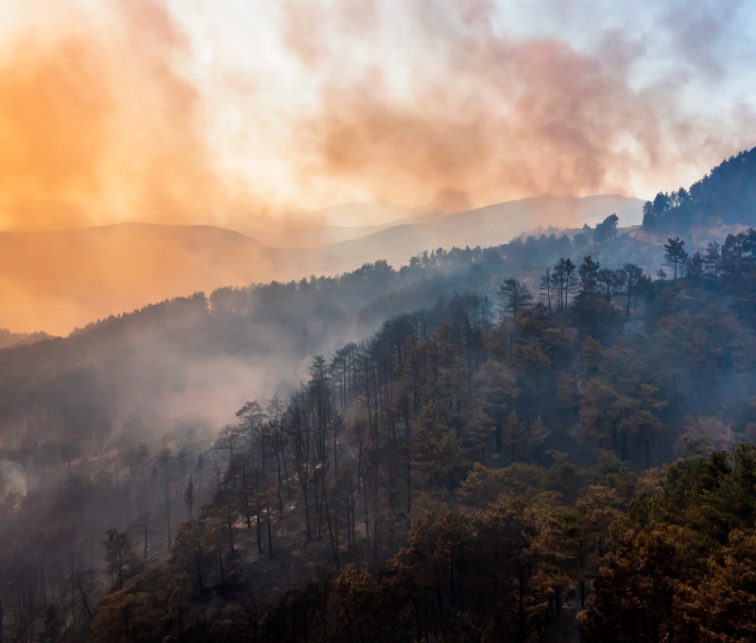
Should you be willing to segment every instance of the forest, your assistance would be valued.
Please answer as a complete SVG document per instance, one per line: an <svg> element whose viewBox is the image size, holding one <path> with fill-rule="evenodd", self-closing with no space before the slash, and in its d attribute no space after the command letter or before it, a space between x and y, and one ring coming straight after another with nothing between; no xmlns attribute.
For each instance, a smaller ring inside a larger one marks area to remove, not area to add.
<svg viewBox="0 0 756 643"><path fill-rule="evenodd" d="M5 348L0 365L0 642L297 641L619 641L752 641L756 633L756 231L751 227L695 246L682 229L659 240L634 236L611 213L597 227L527 236L498 247L428 251L397 271L382 261L343 276L220 291L165 303L91 325L64 339L51 339ZM212 402L228 407L205 417L180 411Z"/></svg>
<svg viewBox="0 0 756 643"><path fill-rule="evenodd" d="M664 640L749 640L756 624L743 605L753 602L754 508L756 404L752 358L756 328L756 231L728 237L721 247L680 259L685 243L671 238L666 247L666 263L677 271L671 278L650 279L638 265L606 269L588 255L578 264L561 258L541 275L539 298L519 279L504 279L495 298L468 294L442 298L432 308L391 318L371 337L312 360L307 380L284 397L245 403L209 450L196 456L138 450L129 456L130 473L121 479L83 480L72 476L56 501L90 496L95 503L103 485L141 517L129 526L93 536L91 557L104 557L110 592L96 605L95 560L66 561L17 577L25 586L17 597L4 596L3 628L9 640L30 640L34 620L23 612L45 604L43 640L147 641L158 640L487 640L549 640L565 629L580 628L584 640ZM139 504L163 491L165 502L154 517L139 511ZM711 638L688 639L690 628ZM40 574L60 574L55 584Z"/></svg>
<svg viewBox="0 0 756 643"><path fill-rule="evenodd" d="M710 224L748 224L754 216L754 204L756 200L756 184L752 178L756 172L756 147L742 152L724 161L704 177L686 189L682 187L675 191L658 193L653 200L646 202L643 209L643 225L646 229L667 232L673 230L688 230L693 227Z"/></svg>
<svg viewBox="0 0 756 643"><path fill-rule="evenodd" d="M756 0L0 0L0 643L756 643Z"/></svg>

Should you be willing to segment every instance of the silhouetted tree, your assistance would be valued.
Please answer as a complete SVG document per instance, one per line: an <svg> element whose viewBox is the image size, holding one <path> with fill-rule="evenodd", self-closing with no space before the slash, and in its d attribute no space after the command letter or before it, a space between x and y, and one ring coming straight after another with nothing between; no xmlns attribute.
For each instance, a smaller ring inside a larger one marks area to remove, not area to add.
<svg viewBox="0 0 756 643"><path fill-rule="evenodd" d="M669 238L667 243L664 245L665 255L665 263L673 269L673 278L676 279L684 274L684 270L688 260L688 254L685 248L685 242L678 237L673 238Z"/></svg>

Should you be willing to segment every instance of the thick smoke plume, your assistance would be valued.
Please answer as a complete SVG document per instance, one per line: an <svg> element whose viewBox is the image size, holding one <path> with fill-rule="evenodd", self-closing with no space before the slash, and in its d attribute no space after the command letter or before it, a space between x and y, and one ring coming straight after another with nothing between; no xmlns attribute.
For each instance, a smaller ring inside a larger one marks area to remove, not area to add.
<svg viewBox="0 0 756 643"><path fill-rule="evenodd" d="M717 16L732 17L740 2L715 13L710 3L680 11L677 2L660 18L662 35L683 56L693 40L703 45L699 55L674 58L666 77L640 83L632 72L648 47L630 34L607 28L596 47L578 48L552 35L516 35L507 22L512 7L484 1L332 0L328 2L168 3L161 0L80 0L72 4L26 2L0 42L0 225L9 228L44 228L127 220L242 224L269 214L357 199L382 198L431 209L452 210L533 194L617 192L645 196L650 186L683 183L746 144L753 115L747 106L734 104L716 120L692 112L682 97L686 82L696 78L715 83L723 69L714 62L716 51L697 35L703 28L715 38L725 32ZM575 2L569 12L552 2L536 3L532 11L550 15L585 15L591 3Z"/></svg>
<svg viewBox="0 0 756 643"><path fill-rule="evenodd" d="M743 144L730 126L718 130L731 133L713 138L711 124L690 117L678 100L676 81L638 87L630 83L630 66L644 50L626 34L608 32L596 53L585 54L554 38L515 38L494 25L494 2L426 3L338 2L304 14L297 2L289 5L288 40L306 67L323 78L319 88L323 109L307 122L313 160L309 170L355 182L391 200L424 202L446 210L535 194L629 193L648 186L649 175L668 185L678 181L686 158L719 160ZM678 23L673 35L681 48L698 22ZM383 47L364 47L364 43L378 43ZM334 33L350 35L335 40ZM739 116L751 121L750 113Z"/></svg>
<svg viewBox="0 0 756 643"><path fill-rule="evenodd" d="M52 228L129 219L157 219L169 222L203 219L216 208L223 208L227 193L218 176L212 153L203 134L198 91L172 64L187 52L188 43L163 4L148 0L108 1L95 10L68 12L61 4L32 2L24 10L30 14L31 26L9 36L0 50L0 225L7 228Z"/></svg>

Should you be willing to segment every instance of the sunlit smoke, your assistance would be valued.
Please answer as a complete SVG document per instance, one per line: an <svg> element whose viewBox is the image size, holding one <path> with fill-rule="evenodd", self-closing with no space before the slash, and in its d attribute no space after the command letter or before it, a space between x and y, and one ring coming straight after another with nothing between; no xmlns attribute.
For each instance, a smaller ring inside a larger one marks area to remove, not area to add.
<svg viewBox="0 0 756 643"><path fill-rule="evenodd" d="M614 192L643 196L651 186L669 187L699 174L725 156L746 145L753 116L748 105L735 105L717 121L694 114L682 101L680 80L641 85L629 81L629 70L644 48L626 34L608 30L597 49L580 50L554 37L513 35L495 2L333 1L322 3L197 3L191 6L159 0L112 0L94 4L80 0L72 8L48 2L26 2L17 29L6 29L0 48L0 225L9 228L44 228L128 220L216 223L238 225L301 208L325 206L341 200L381 198L431 210L454 210L527 195ZM684 50L703 25L714 34L722 31L709 4L680 20L676 4L664 20L671 41ZM706 50L690 60L706 76L721 71ZM732 16L736 2L724 14Z"/></svg>
<svg viewBox="0 0 756 643"><path fill-rule="evenodd" d="M53 9L46 16L57 23L54 33L25 30L3 43L0 76L0 223L7 228L49 228L132 219L191 221L208 217L215 209L222 209L227 195L201 130L198 90L172 66L172 59L179 59L189 46L165 8L155 1L111 1L102 5L105 14L65 13L57 5L30 3L29 12Z"/></svg>

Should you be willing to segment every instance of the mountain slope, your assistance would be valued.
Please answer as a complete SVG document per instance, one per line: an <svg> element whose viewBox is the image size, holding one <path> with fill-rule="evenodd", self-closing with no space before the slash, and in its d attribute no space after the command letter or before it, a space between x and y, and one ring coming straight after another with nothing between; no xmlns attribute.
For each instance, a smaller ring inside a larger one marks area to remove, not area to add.
<svg viewBox="0 0 756 643"><path fill-rule="evenodd" d="M341 259L370 261L383 258L392 263L401 263L422 251L441 247L488 246L504 243L524 232L540 227L581 227L584 223L595 224L615 211L623 224L639 223L642 201L632 198L614 195L599 195L590 197L536 197L501 203L449 215L427 215L392 226L360 239L329 245L323 249Z"/></svg>
<svg viewBox="0 0 756 643"><path fill-rule="evenodd" d="M676 191L658 193L655 198L643 206L643 224L645 229L652 232L684 234L694 227L730 226L756 226L756 147L740 153L724 161L687 189L681 188Z"/></svg>
<svg viewBox="0 0 756 643"><path fill-rule="evenodd" d="M29 333L14 333L4 328L0 328L0 349L31 344L46 339L50 339L51 336L41 332Z"/></svg>
<svg viewBox="0 0 756 643"><path fill-rule="evenodd" d="M45 330L49 332L64 333L100 317L136 308L152 302L224 286L242 286L254 281L283 280L331 270L328 258L313 251L269 248L237 232L209 226L190 226L129 223L125 224L73 230L0 233L0 299L14 303L1 311L0 324L19 331Z"/></svg>
<svg viewBox="0 0 756 643"><path fill-rule="evenodd" d="M310 248L352 240L377 232L399 222L405 222L417 214L418 210L381 200L363 202L341 203L317 210L302 210L271 219L230 219L228 225L270 246L280 246L290 248Z"/></svg>
<svg viewBox="0 0 756 643"><path fill-rule="evenodd" d="M640 201L619 196L598 196L585 198L541 197L503 203L449 215L431 214L383 225L343 226L283 222L258 229L265 239L287 247L270 247L240 233L219 227L133 223L69 230L25 232L0 232L0 299L13 303L0 310L0 325L21 332L44 331L62 335L96 319L141 307L151 302L227 286L242 286L254 282L294 279L349 270L364 263L381 259L398 264L423 251L439 247L496 245L537 226L577 226L602 219L615 210L625 224L640 212ZM368 219L377 221L377 215L410 215L410 211L379 202ZM342 221L350 207L365 211L366 204L346 204L335 209Z"/></svg>

